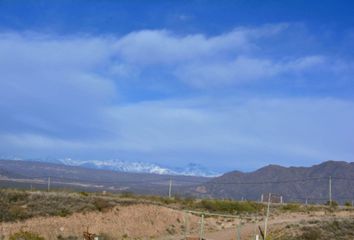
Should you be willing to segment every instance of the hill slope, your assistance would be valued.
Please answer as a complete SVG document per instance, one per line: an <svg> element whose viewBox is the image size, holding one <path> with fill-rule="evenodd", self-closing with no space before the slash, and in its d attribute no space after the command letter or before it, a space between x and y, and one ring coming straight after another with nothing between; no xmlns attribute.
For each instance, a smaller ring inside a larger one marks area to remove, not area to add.
<svg viewBox="0 0 354 240"><path fill-rule="evenodd" d="M284 167L276 165L270 165L249 173L244 173L237 171L227 173L193 189L193 191L200 196L207 197L212 197L223 198L260 200L262 194L272 193L282 195L285 201L306 201L307 198L309 202L327 202L329 194L329 178L332 177L332 193L333 199L341 202L348 201L352 201L354 197L354 163L350 163L338 161L329 161L310 167Z"/></svg>
<svg viewBox="0 0 354 240"><path fill-rule="evenodd" d="M0 185L5 186L28 188L32 185L36 188L46 188L49 176L52 188L69 188L87 191L99 191L106 190L116 192L128 191L143 194L168 195L169 182L172 178L172 195L192 195L200 197L260 200L263 193L265 199L269 192L283 196L284 201L290 201L307 202L325 203L329 197L329 181L330 175L332 180L332 199L341 202L354 200L354 163L335 161L329 161L310 167L284 167L276 165L270 165L259 169L253 172L246 173L235 171L227 173L219 177L211 178L187 176L165 175L138 173L127 173L104 170L98 170L81 167L69 166L39 162L34 162L7 160L0 160Z"/></svg>
<svg viewBox="0 0 354 240"><path fill-rule="evenodd" d="M5 160L0 160L0 185L6 186L28 188L32 185L36 188L47 188L48 179L50 176L51 188L68 188L89 191L98 191L107 190L115 192L120 191L124 191L145 194L149 194L168 195L169 179L173 179L173 194L182 190L179 190L197 182L206 182L210 178L189 176L163 175L143 173L129 173L106 170L100 170L88 168L49 163L29 161Z"/></svg>

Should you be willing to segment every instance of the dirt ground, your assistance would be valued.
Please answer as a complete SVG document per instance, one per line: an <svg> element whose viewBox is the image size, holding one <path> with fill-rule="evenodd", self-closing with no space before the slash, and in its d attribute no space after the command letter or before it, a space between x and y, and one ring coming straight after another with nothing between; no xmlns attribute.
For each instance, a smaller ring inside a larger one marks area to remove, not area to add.
<svg viewBox="0 0 354 240"><path fill-rule="evenodd" d="M14 223L2 223L0 227L0 235L4 235L8 240L8 236L21 230L35 232L49 240L55 240L60 235L64 237L73 236L77 236L80 240L84 230L88 229L92 233L101 234L103 233L111 239L138 239L179 240L184 239L185 235L194 236L198 236L200 231L199 227L201 218L195 215L187 214L182 211L171 209L166 207L146 204L136 204L138 205L122 206L116 207L106 212L76 213L70 216L64 217L40 217ZM231 240L236 239L237 233L237 226L241 222L240 229L241 239L251 239L259 225L263 228L264 224L263 218L236 219L219 217L207 217L204 219L205 225L205 238L209 240ZM335 218L345 218L354 217L353 213L342 211L330 214L325 212L314 212L309 214L303 213L288 213L270 217L269 222L269 231L279 228L287 224L311 220L321 220Z"/></svg>
<svg viewBox="0 0 354 240"><path fill-rule="evenodd" d="M90 212L85 214L81 213L76 213L70 216L64 217L42 217L34 218L20 222L12 223L3 223L0 229L6 238L13 233L21 230L34 232L39 234L49 240L56 239L60 235L65 237L72 236L77 236L81 237L84 231L88 228L89 232L97 234L103 233L115 239L120 239L123 237L129 238L152 239L165 235L174 234L180 234L183 229L184 220L184 212L175 210L168 208L154 205L140 204L128 206L120 206L106 212ZM198 217L190 216L191 228L197 228Z"/></svg>

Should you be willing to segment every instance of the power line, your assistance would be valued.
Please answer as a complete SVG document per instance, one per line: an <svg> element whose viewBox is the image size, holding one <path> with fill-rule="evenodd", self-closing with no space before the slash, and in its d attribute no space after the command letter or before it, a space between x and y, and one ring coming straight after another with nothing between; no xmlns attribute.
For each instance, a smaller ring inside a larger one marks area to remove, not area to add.
<svg viewBox="0 0 354 240"><path fill-rule="evenodd" d="M34 175L30 176L21 176L24 178L34 180L44 180L49 178L59 180L64 180L90 183L101 184L106 184L113 183L115 184L120 183L135 184L133 183L139 184L143 182L146 183L153 183L157 184L161 183L168 184L171 179L176 183L194 183L199 184L222 185L250 185L255 184L253 185L276 184L290 183L301 182L305 182L323 180L328 180L328 177L317 177L298 179L279 180L265 181L254 181L250 182L234 181L204 181L188 179L166 178L155 179L147 180L126 180L120 179L108 180L104 181L97 179L97 180L67 177L59 176L37 175L37 176ZM332 177L332 179L339 180L354 181L354 178L346 178Z"/></svg>

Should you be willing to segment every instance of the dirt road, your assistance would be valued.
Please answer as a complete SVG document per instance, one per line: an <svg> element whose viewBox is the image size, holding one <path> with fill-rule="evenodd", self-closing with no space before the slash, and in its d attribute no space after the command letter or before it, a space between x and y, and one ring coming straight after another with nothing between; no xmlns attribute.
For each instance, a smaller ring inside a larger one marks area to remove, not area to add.
<svg viewBox="0 0 354 240"><path fill-rule="evenodd" d="M329 214L325 212L317 212L310 215L305 213L301 214L298 213L294 214L289 214L277 216L274 216L270 218L268 227L268 231L271 231L277 228L284 227L289 224L299 223L303 221L316 220L328 220L338 218L352 218L354 217L353 213L345 212L340 212L333 214ZM205 238L208 240L233 240L237 239L237 227L229 228L213 232L209 232L205 233ZM259 222L255 222L243 223L240 228L240 237L242 240L246 239L247 240L254 239L255 233L259 234L258 226L261 226L264 230L264 221Z"/></svg>

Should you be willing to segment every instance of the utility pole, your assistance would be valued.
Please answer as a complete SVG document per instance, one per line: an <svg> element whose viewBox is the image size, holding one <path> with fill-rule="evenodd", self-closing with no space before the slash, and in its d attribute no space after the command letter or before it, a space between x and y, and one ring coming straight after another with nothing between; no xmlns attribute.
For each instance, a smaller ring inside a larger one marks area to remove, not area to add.
<svg viewBox="0 0 354 240"><path fill-rule="evenodd" d="M48 180L47 185L48 183L47 188L48 193L50 191L51 179L52 178L48 177Z"/></svg>
<svg viewBox="0 0 354 240"><path fill-rule="evenodd" d="M332 179L330 175L329 180L329 206L332 206Z"/></svg>
<svg viewBox="0 0 354 240"><path fill-rule="evenodd" d="M172 188L172 179L170 179L169 184L169 198L173 197L171 196Z"/></svg>
<svg viewBox="0 0 354 240"><path fill-rule="evenodd" d="M271 194L270 192L268 196L268 200L267 211L265 220L264 233L264 239L266 239L267 233L267 227L269 215L270 207L271 198Z"/></svg>
<svg viewBox="0 0 354 240"><path fill-rule="evenodd" d="M261 203L263 203L263 194L261 194Z"/></svg>

